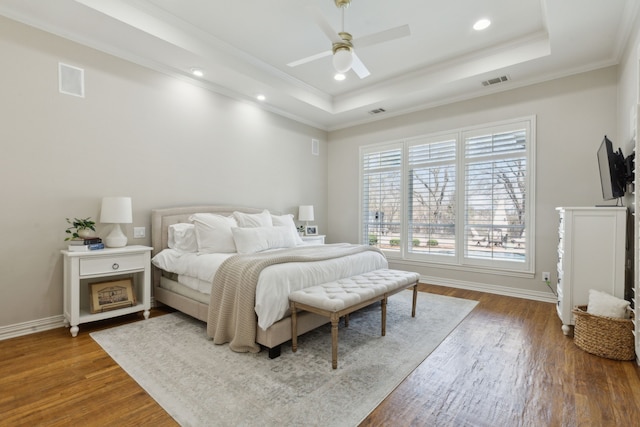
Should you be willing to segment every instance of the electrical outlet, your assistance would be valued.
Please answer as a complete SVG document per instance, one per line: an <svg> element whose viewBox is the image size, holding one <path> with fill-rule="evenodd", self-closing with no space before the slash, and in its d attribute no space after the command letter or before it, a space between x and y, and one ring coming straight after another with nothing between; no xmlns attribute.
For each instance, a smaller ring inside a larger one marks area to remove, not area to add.
<svg viewBox="0 0 640 427"><path fill-rule="evenodd" d="M550 273L548 272L543 272L542 275L542 280L543 282L547 282L550 281Z"/></svg>
<svg viewBox="0 0 640 427"><path fill-rule="evenodd" d="M134 227L134 238L144 238L146 234L146 231L145 227Z"/></svg>

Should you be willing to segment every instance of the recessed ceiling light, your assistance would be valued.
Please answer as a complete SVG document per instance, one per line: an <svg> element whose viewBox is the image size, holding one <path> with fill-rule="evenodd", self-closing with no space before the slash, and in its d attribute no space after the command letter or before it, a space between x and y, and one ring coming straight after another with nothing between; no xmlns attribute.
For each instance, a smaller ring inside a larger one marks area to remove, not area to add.
<svg viewBox="0 0 640 427"><path fill-rule="evenodd" d="M337 73L334 75L334 79L337 81L342 81L346 79L346 75L341 73Z"/></svg>
<svg viewBox="0 0 640 427"><path fill-rule="evenodd" d="M199 77L203 77L204 75L204 73L202 69L198 68L191 68L191 73L196 76Z"/></svg>
<svg viewBox="0 0 640 427"><path fill-rule="evenodd" d="M266 96L262 94L258 94L257 96L256 94L256 99L260 101L264 101L266 100Z"/></svg>
<svg viewBox="0 0 640 427"><path fill-rule="evenodd" d="M491 21L488 19L484 18L479 20L473 25L474 30L479 31L483 30L487 28L491 25Z"/></svg>

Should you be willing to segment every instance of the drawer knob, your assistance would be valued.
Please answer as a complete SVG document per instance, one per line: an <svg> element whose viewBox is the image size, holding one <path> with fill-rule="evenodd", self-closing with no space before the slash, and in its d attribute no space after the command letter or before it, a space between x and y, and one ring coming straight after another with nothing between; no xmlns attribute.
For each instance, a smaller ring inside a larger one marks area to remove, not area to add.
<svg viewBox="0 0 640 427"><path fill-rule="evenodd" d="M115 270L119 269L119 265L118 263L114 263L112 266L112 269Z"/></svg>

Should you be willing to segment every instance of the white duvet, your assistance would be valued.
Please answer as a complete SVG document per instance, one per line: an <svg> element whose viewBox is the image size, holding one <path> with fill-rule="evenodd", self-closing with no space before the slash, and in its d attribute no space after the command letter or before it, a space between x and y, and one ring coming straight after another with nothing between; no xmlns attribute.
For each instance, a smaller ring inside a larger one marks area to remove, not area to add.
<svg viewBox="0 0 640 427"><path fill-rule="evenodd" d="M260 275L256 290L256 300L255 311L257 315L259 328L266 329L288 313L289 305L288 295L294 291L318 284L351 276L382 268L389 268L386 258L378 252L366 251L351 256L314 262L296 262L272 265L264 269ZM236 254L201 254L180 252L172 249L165 249L152 259L153 264L159 268L180 275L180 282L200 292L210 295L212 282L218 268L224 260Z"/></svg>

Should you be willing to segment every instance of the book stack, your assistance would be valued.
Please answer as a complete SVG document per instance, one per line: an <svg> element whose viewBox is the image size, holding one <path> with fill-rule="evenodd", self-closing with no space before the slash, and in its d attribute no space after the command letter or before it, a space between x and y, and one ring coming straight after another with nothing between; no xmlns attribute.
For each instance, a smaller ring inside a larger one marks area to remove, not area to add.
<svg viewBox="0 0 640 427"><path fill-rule="evenodd" d="M80 252L87 251L104 249L104 244L100 237L92 237L90 238L80 239L76 239L69 241L68 251L72 252Z"/></svg>

